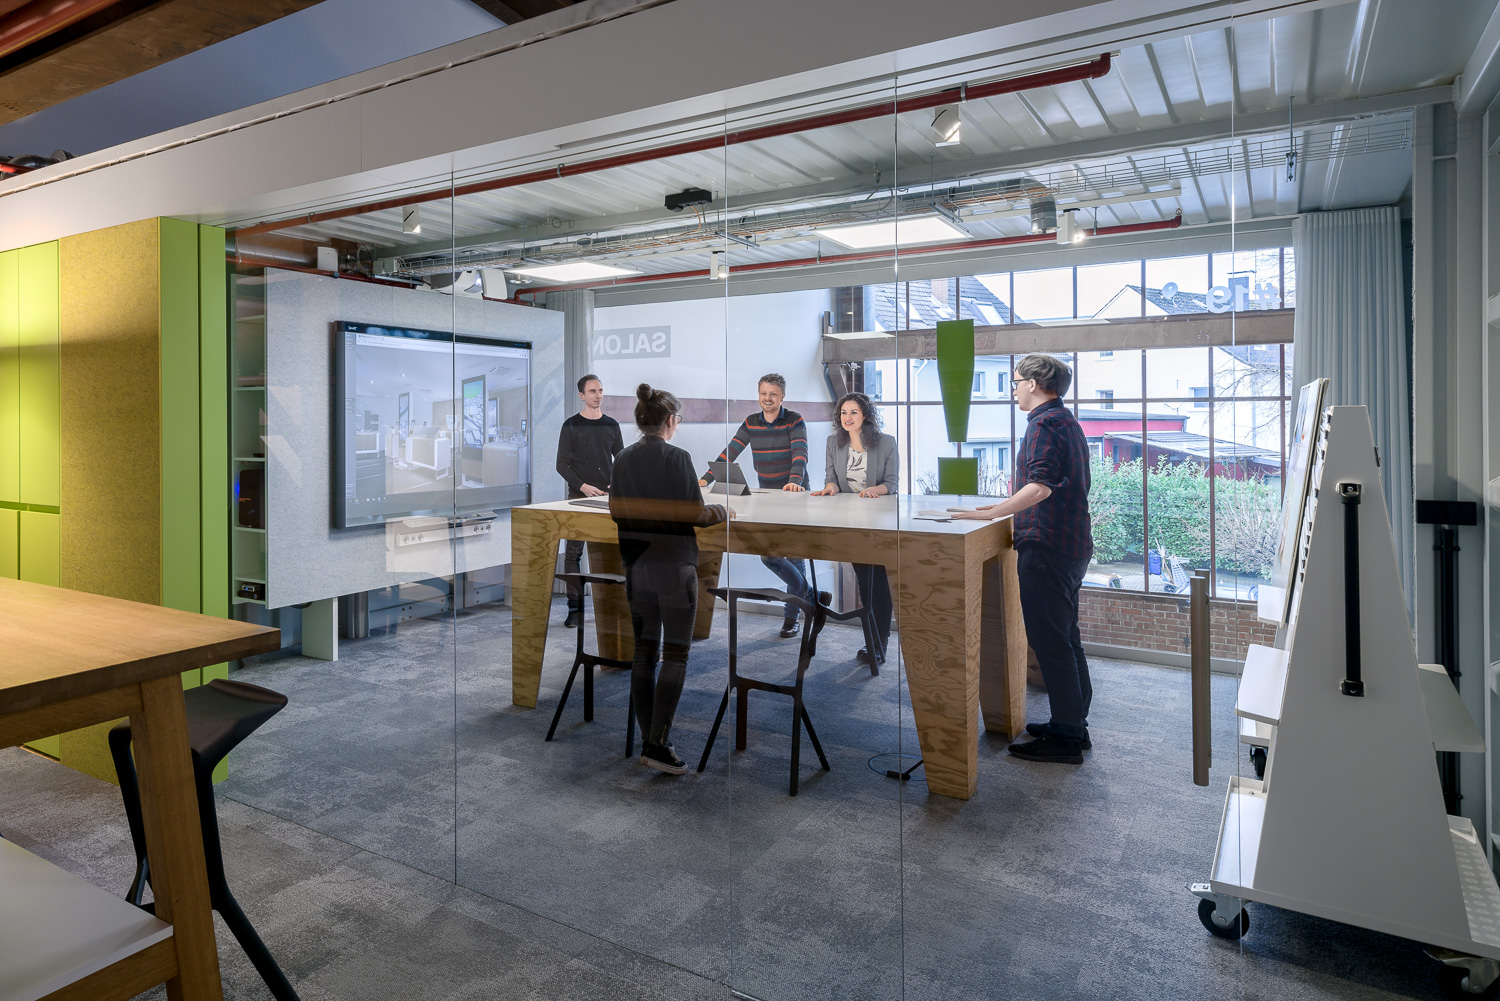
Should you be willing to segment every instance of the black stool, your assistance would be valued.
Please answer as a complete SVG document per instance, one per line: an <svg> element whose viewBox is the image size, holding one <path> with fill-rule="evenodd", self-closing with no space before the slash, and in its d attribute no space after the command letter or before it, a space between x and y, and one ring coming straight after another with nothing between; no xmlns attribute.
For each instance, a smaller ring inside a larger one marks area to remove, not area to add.
<svg viewBox="0 0 1500 1001"><path fill-rule="evenodd" d="M736 750L744 750L747 742L748 695L751 689L792 696L793 716L789 795L795 796L798 792L801 729L804 725L824 771L831 770L803 701L803 685L806 672L815 653L817 635L821 631L828 608L820 603L815 605L784 590L718 587L710 589L710 593L728 603L729 636L728 645L729 681L697 770L701 773L705 769L728 705L731 691L737 693ZM794 605L804 613L795 682L789 685L742 677L737 671L737 602L742 599Z"/></svg>
<svg viewBox="0 0 1500 1001"><path fill-rule="evenodd" d="M584 668L584 721L593 721L593 691L594 671L595 667L633 668L632 662L603 657L585 650L585 618L580 615L576 628L576 649L574 662L544 742L552 740L580 668ZM576 583L581 591L583 584L604 585L624 585L627 579L622 575L606 573L556 573L554 577L567 583ZM627 731L625 756L629 759L634 753L634 718L632 693L627 710Z"/></svg>
<svg viewBox="0 0 1500 1001"><path fill-rule="evenodd" d="M296 993L228 889L224 868L212 781L213 771L229 752L287 704L286 696L258 686L229 680L217 680L183 692L212 909L219 912L277 1001L299 1001ZM137 871L126 898L154 913L154 905L140 904L149 875L137 779L131 752L131 731L128 721L110 730L109 741L137 859Z"/></svg>

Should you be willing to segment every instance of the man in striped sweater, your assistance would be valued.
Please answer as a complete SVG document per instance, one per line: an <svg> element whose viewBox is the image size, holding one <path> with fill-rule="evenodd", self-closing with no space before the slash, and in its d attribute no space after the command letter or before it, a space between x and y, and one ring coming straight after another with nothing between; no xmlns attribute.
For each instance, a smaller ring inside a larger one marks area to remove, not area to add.
<svg viewBox="0 0 1500 1001"><path fill-rule="evenodd" d="M716 461L733 461L747 446L751 448L753 463L760 488L800 492L806 490L807 445L806 427L801 415L782 407L786 386L784 376L770 372L758 381L758 394L761 411L747 417ZM815 604L821 596L815 595L805 573L803 561L774 556L761 556L762 562L784 582L789 593L802 596ZM796 605L788 604L785 608L781 637L791 637L797 635L798 613ZM714 480L711 472L700 479L700 484L707 485Z"/></svg>

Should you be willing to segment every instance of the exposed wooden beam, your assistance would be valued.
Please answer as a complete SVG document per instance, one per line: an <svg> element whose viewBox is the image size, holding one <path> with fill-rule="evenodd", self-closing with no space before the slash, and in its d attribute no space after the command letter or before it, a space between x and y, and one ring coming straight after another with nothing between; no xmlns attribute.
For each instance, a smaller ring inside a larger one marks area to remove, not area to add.
<svg viewBox="0 0 1500 1001"><path fill-rule="evenodd" d="M511 5L500 0L469 0L473 5L499 19L508 25L525 19L525 15L522 14Z"/></svg>
<svg viewBox="0 0 1500 1001"><path fill-rule="evenodd" d="M0 65L0 124L13 121L313 5L319 0L258 0L252 4L238 0L161 0L114 22L76 36L53 38L54 45L42 44L14 66Z"/></svg>

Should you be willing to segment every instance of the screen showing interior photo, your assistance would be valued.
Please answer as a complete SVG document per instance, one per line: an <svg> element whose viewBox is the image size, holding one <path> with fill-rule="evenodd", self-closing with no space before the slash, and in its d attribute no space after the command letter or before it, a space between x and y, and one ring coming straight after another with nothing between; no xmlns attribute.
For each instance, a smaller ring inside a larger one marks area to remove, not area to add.
<svg viewBox="0 0 1500 1001"><path fill-rule="evenodd" d="M333 427L333 527L342 528L380 523L409 516L474 515L530 502L528 427L531 347L528 343L348 322L337 323L335 368L337 405Z"/></svg>

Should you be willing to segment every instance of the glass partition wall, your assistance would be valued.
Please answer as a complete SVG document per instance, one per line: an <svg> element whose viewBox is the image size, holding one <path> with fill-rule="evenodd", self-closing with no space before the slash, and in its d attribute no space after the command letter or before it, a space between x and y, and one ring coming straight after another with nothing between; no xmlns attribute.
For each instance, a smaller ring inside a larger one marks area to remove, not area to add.
<svg viewBox="0 0 1500 1001"><path fill-rule="evenodd" d="M263 445L235 462L266 465L265 596L301 649L243 666L244 678L288 692L293 706L238 756L228 793L361 848L759 998L1184 996L1232 991L1241 977L1240 946L1204 931L1184 883L1208 877L1219 843L1227 778L1255 781L1234 709L1247 644L1277 642L1252 605L1268 578L1289 463L1294 258L1286 230L1239 239L1251 166L1233 159L1233 130L1152 174L1125 154L1060 165L1037 137L1082 102L1123 115L1118 79L931 104L954 80L936 77L869 84L826 98L839 123L778 107L691 126L681 142L625 141L610 151L634 162L511 187L499 166L412 188L412 203L288 232L341 248L341 278L277 268L240 275L246 331L263 315L264 389ZM952 520L953 509L994 505L1028 481L1022 455L1032 416L1017 367L1034 351L1062 360L1073 376L1061 398L1085 441L1093 549L1077 600L1094 698L1083 766L1028 760L1007 750L1052 717L1052 696L1028 646L1013 521ZM616 452L664 463L664 429L693 477L675 512L695 524L697 585L632 575L610 508L639 487L610 490ZM633 614L674 621L650 668L659 691L690 632L686 668L667 734L683 775L643 764ZM1210 786L1193 786L1188 597L1195 572L1207 572L1215 633ZM644 436L635 420L641 383L675 395L678 415ZM326 512L287 508L284 489L322 498L328 469L340 476ZM1121 60L1135 72L1151 61L1134 49ZM248 366L235 405L257 392ZM950 351L950 322L973 342ZM968 81L1019 74L991 65Z"/></svg>

